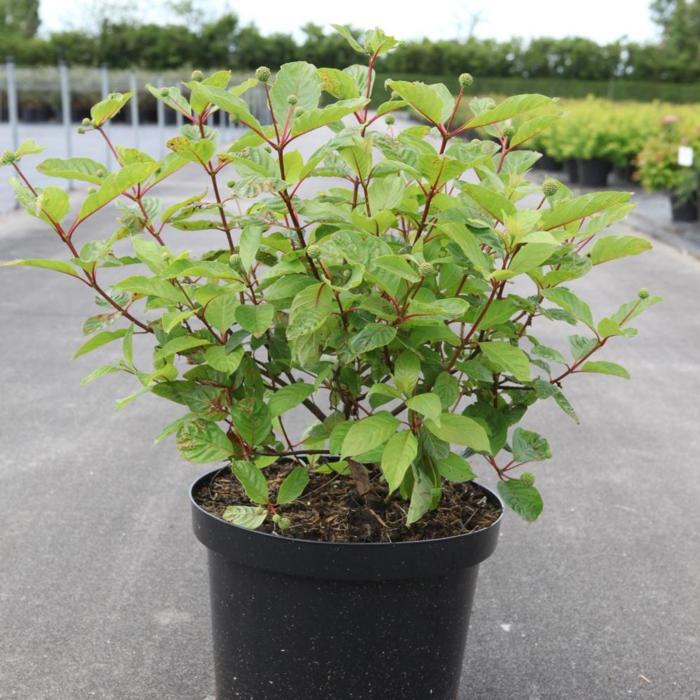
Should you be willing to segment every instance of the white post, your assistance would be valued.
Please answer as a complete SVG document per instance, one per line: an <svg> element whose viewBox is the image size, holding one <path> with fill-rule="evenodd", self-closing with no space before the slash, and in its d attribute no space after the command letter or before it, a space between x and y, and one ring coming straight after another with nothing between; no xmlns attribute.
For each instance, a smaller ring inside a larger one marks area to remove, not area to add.
<svg viewBox="0 0 700 700"><path fill-rule="evenodd" d="M138 87L135 74L132 70L129 75L129 89L132 94L130 105L130 110L133 140L133 146L138 149L139 145L139 122L138 99Z"/></svg>
<svg viewBox="0 0 700 700"><path fill-rule="evenodd" d="M109 76L107 67L104 63L100 68L101 90L102 100L106 99L109 93ZM105 162L108 169L111 167L112 153L107 143L105 143ZM109 123L106 123L103 127L106 135L109 136Z"/></svg>
<svg viewBox="0 0 700 700"><path fill-rule="evenodd" d="M70 92L69 72L68 67L64 61L59 61L59 75L61 99L62 119L66 144L66 158L72 157L72 126ZM73 180L68 180L68 191L73 190Z"/></svg>

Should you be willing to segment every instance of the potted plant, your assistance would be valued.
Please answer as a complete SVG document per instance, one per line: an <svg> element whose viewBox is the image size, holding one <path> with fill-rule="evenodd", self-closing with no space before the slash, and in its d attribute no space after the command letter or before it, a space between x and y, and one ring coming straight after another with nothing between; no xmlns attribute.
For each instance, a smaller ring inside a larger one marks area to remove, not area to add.
<svg viewBox="0 0 700 700"><path fill-rule="evenodd" d="M37 167L45 175L89 182L92 188L73 215L67 193L57 187L36 188L26 177L21 160L41 149L31 140L1 159L15 171L14 188L29 213L43 220L69 252L67 259L24 259L5 264L50 268L88 287L98 303L76 356L111 343L121 343L121 357L92 371L87 381L115 372L130 374L138 389L121 404L149 392L182 405L185 414L164 428L158 439L173 434L185 460L216 466L194 483L191 493L195 534L209 549L217 698L449 699L457 696L467 625L478 566L495 548L503 507L498 497L472 480L482 459L495 474L502 503L528 520L535 520L544 508L532 474L522 468L551 456L547 439L527 428L527 409L541 399L576 419L561 385L578 372L628 376L619 364L594 358L611 342L636 334L631 322L658 299L644 291L601 320L568 285L604 263L648 250L649 242L629 235L598 235L629 210L629 192L576 195L552 179L536 185L526 175L538 156L522 146L544 127L540 117L508 123L550 102L542 94L518 95L498 104L473 98L467 120L454 121L472 78L463 73L456 98L442 85L388 80L391 97L369 113L376 60L398 43L378 29L366 33L361 42L341 26L337 29L368 62L340 70L296 62L284 65L273 79L268 68L230 88L230 72L195 73L185 86L151 90L187 122L162 161L110 142L103 125L125 105L130 95L116 93L94 106L81 129L107 141L119 166L113 171L88 158L48 159ZM221 144L207 118L221 109L248 129L234 144ZM159 184L185 168L192 195L166 205L157 198ZM209 238L211 249L196 255L168 244L170 228ZM120 215L114 230L96 240L93 216L119 197ZM252 115L241 95L252 89L263 90L272 118L264 125ZM570 350L565 352L539 339L536 327L552 322L566 329ZM398 131L383 128L402 107L413 110L425 123ZM465 130L480 127L498 135L498 142L458 139ZM288 416L299 408L311 419L302 434L293 433ZM152 367L137 361L136 343L152 350ZM103 269L122 274L108 286ZM323 90L335 101L318 108Z"/></svg>
<svg viewBox="0 0 700 700"><path fill-rule="evenodd" d="M678 162L678 141L669 138L668 134L649 139L637 157L637 175L642 186L649 191L659 191L668 193L671 210L671 217L673 222L693 222L698 220L698 174L696 168L680 166Z"/></svg>

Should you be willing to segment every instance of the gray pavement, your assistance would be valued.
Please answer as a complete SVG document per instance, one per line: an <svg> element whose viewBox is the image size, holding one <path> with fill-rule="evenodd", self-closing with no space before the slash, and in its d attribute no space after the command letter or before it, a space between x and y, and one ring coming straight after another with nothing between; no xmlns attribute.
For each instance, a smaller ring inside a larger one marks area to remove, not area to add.
<svg viewBox="0 0 700 700"><path fill-rule="evenodd" d="M632 371L632 381L589 375L571 377L568 393L583 423L578 427L553 405L538 406L524 424L549 436L555 457L535 470L546 503L543 517L531 526L508 514L497 553L483 565L475 603L460 700L689 700L700 697L700 482L698 478L700 366L699 262L659 242L652 253L598 269L577 287L590 298L599 314L610 312L644 285L666 300L639 319L640 337L610 346L605 359L620 360ZM80 284L46 271L4 269L0 271L0 485L0 698L27 700L202 700L212 692L205 552L190 532L187 487L201 470L181 460L171 442L152 447L153 435L179 412L177 407L148 396L117 412L113 401L134 389L128 378L113 375L81 388L79 378L114 355L108 347L71 363L91 301ZM0 259L63 256L59 241L36 222L16 212L0 218ZM185 176L163 190L167 198L197 187ZM175 246L201 247L201 232L175 236ZM102 236L110 211L92 229ZM295 427L299 431L307 417L299 413ZM489 484L488 467L477 464Z"/></svg>

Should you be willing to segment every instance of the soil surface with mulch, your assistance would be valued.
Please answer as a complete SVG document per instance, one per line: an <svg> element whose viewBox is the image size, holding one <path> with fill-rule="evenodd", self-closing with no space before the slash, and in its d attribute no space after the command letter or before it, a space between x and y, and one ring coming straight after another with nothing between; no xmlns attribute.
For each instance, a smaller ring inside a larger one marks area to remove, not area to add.
<svg viewBox="0 0 700 700"><path fill-rule="evenodd" d="M444 482L442 497L437 509L426 513L420 520L409 527L404 524L408 503L395 495L387 499L388 491L386 483L377 477L370 479L370 490L361 497L353 479L336 473L324 474L311 470L309 483L301 497L294 502L277 507L276 512L288 519L290 525L281 531L269 516L258 529L263 532L276 534L292 538L340 543L364 543L415 541L442 538L466 534L486 528L495 522L501 514L501 508L488 498L482 488L472 482L461 483ZM236 477L229 470L225 469L218 473L195 494L196 502L210 513L222 517L227 505L252 505ZM266 467L272 504L280 484L294 465L285 464Z"/></svg>

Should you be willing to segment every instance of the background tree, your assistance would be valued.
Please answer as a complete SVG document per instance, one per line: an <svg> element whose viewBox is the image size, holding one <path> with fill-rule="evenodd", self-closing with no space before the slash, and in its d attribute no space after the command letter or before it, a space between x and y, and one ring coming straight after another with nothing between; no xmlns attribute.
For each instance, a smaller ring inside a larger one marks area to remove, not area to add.
<svg viewBox="0 0 700 700"><path fill-rule="evenodd" d="M29 39L35 36L38 30L40 24L39 11L39 0L0 0L0 32L4 34L7 33L17 35Z"/></svg>

